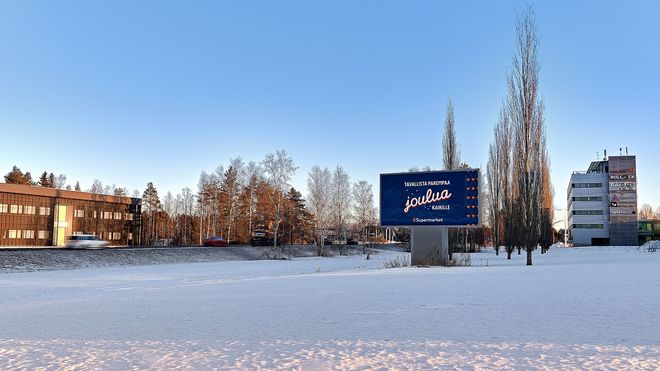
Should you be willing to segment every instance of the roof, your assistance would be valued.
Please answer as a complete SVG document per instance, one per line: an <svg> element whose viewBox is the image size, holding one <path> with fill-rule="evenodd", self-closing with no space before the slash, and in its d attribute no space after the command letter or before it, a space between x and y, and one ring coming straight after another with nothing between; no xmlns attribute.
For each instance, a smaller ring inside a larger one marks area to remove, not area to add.
<svg viewBox="0 0 660 371"><path fill-rule="evenodd" d="M120 196L100 194L91 193L87 192L73 191L51 188L43 187L38 187L27 185L0 183L0 192L17 194L41 196L48 197L68 199L93 201L102 202L128 204L141 204L141 199L124 196Z"/></svg>

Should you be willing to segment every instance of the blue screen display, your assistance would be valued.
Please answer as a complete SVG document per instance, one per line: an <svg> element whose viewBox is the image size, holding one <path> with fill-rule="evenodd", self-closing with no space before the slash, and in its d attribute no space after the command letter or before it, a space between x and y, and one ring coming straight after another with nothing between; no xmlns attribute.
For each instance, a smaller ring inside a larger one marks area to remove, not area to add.
<svg viewBox="0 0 660 371"><path fill-rule="evenodd" d="M435 225L458 226L473 226L479 224L479 169L466 169L466 170L387 174L380 174L380 218L382 226L412 226Z"/></svg>

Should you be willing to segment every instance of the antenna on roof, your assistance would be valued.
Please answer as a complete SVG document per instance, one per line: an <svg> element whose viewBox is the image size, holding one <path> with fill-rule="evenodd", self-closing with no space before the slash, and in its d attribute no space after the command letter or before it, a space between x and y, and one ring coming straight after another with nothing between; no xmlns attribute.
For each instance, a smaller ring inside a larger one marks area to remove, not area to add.
<svg viewBox="0 0 660 371"><path fill-rule="evenodd" d="M604 149L604 156L603 161L606 161L607 159L607 151L608 150Z"/></svg>
<svg viewBox="0 0 660 371"><path fill-rule="evenodd" d="M628 154L628 147L625 147L626 153L627 156Z"/></svg>
<svg viewBox="0 0 660 371"><path fill-rule="evenodd" d="M620 146L620 157L622 154L622 149Z"/></svg>

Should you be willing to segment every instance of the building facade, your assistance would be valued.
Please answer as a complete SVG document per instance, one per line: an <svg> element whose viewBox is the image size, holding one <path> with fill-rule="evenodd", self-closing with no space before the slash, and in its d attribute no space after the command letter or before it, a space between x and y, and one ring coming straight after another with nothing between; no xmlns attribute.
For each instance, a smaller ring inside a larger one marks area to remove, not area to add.
<svg viewBox="0 0 660 371"><path fill-rule="evenodd" d="M611 156L600 161L592 162L587 171L573 172L567 190L569 242L576 246L599 245L633 246L638 244L636 168L636 156Z"/></svg>
<svg viewBox="0 0 660 371"><path fill-rule="evenodd" d="M96 194L22 185L0 183L0 246L64 246L68 236L82 234L93 234L115 246L139 245L141 233L141 200L128 197Z"/></svg>

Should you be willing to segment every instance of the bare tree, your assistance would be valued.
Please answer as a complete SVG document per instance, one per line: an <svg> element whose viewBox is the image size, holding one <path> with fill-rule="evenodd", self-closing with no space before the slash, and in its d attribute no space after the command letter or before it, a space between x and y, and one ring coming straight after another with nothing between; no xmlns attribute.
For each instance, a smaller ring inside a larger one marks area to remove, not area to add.
<svg viewBox="0 0 660 371"><path fill-rule="evenodd" d="M518 219L520 223L519 234L519 246L524 247L527 253L527 265L532 265L532 253L540 240L542 179L542 159L545 148L544 132L543 103L538 97L538 77L540 68L538 60L538 40L533 10L529 5L522 10L517 19L516 26L516 47L513 59L513 65L509 81L509 88L508 111L513 129L515 146L513 150L514 184L516 188L515 207L519 212Z"/></svg>
<svg viewBox="0 0 660 371"><path fill-rule="evenodd" d="M184 215L183 226L182 240L184 245L188 245L188 236L189 234L194 236L194 231L192 231L192 218L194 210L195 198L190 188L182 188L180 212ZM190 240L192 243L192 236Z"/></svg>
<svg viewBox="0 0 660 371"><path fill-rule="evenodd" d="M55 178L55 182L54 187L58 189L62 189L66 188L66 182L67 178L65 174L60 174Z"/></svg>
<svg viewBox="0 0 660 371"><path fill-rule="evenodd" d="M486 174L488 181L488 208L489 224L491 228L493 244L496 254L499 255L499 251L501 244L500 226L501 222L502 198L501 183L502 183L500 170L501 162L499 156L499 152L496 147L497 143L497 138L495 142L490 144L489 149L489 155Z"/></svg>
<svg viewBox="0 0 660 371"><path fill-rule="evenodd" d="M460 164L460 151L456 136L454 110L451 99L448 99L447 106L447 111L445 120L443 140L442 142L443 146L443 166L445 170L451 170L459 168Z"/></svg>
<svg viewBox="0 0 660 371"><path fill-rule="evenodd" d="M654 213L651 205L647 204L649 203L644 203L641 207L638 212L638 217L641 219L651 219L654 217Z"/></svg>
<svg viewBox="0 0 660 371"><path fill-rule="evenodd" d="M245 174L245 180L244 191L246 199L246 205L248 216L248 232L247 234L248 238L253 235L254 217L256 211L257 197L257 189L260 182L263 181L262 176L263 171L259 164L252 161L250 161L247 165L244 172Z"/></svg>
<svg viewBox="0 0 660 371"><path fill-rule="evenodd" d="M341 234L344 240L346 238L346 225L350 217L351 197L351 185L349 176L345 170L341 166L337 166L332 174L332 211L337 238Z"/></svg>
<svg viewBox="0 0 660 371"><path fill-rule="evenodd" d="M269 196L271 201L275 208L275 228L273 242L273 246L276 250L277 246L279 228L282 217L282 206L285 193L289 187L289 183L297 168L294 164L294 160L287 155L286 151L282 149L272 153L267 154L261 164L267 177L267 181L274 190Z"/></svg>
<svg viewBox="0 0 660 371"><path fill-rule="evenodd" d="M105 188L100 180L96 179L94 179L92 185L88 191L88 192L98 194L104 194L105 192Z"/></svg>
<svg viewBox="0 0 660 371"><path fill-rule="evenodd" d="M176 208L175 201L173 194L169 190L166 195L163 197L162 202L162 209L168 216L173 217L175 208Z"/></svg>
<svg viewBox="0 0 660 371"><path fill-rule="evenodd" d="M554 194L554 190L551 183L550 174L550 163L544 136L541 146L541 216L540 225L541 233L540 237L541 253L545 253L554 242L554 234L553 230L554 216L554 206L553 202Z"/></svg>
<svg viewBox="0 0 660 371"><path fill-rule="evenodd" d="M375 223L376 215L376 210L374 204L374 198L372 185L365 181L364 179L353 184L353 198L354 202L353 211L355 222L361 236L360 236L363 241L367 241L368 237L367 227Z"/></svg>
<svg viewBox="0 0 660 371"><path fill-rule="evenodd" d="M324 243L332 218L331 206L332 198L332 190L331 186L332 176L330 171L326 168L321 168L315 165L312 168L308 176L307 183L308 194L307 199L308 205L310 210L315 217L315 239L317 246L317 253L320 257L324 252Z"/></svg>

